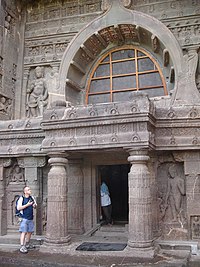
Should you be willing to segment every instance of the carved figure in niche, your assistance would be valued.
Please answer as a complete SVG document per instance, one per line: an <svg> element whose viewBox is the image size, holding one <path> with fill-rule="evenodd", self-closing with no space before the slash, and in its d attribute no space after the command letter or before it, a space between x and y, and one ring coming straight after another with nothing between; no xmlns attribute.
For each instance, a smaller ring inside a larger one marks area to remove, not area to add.
<svg viewBox="0 0 200 267"><path fill-rule="evenodd" d="M8 15L5 17L5 21L4 25L7 30L10 30L11 17L12 16Z"/></svg>
<svg viewBox="0 0 200 267"><path fill-rule="evenodd" d="M151 38L152 49L156 54L159 50L160 46L159 40L156 36L152 35Z"/></svg>
<svg viewBox="0 0 200 267"><path fill-rule="evenodd" d="M165 206L167 210L169 204L169 207L170 205L172 217L172 221L175 222L179 221L184 222L184 219L182 207L182 203L183 197L186 193L185 186L185 182L183 178L178 174L175 165L173 165L169 167L168 172L169 177L168 179L167 192L165 200Z"/></svg>
<svg viewBox="0 0 200 267"><path fill-rule="evenodd" d="M5 97L1 97L0 102L0 112L5 113L6 113L6 98Z"/></svg>
<svg viewBox="0 0 200 267"><path fill-rule="evenodd" d="M47 87L46 80L44 77L44 70L43 68L38 66L38 67L35 68L35 74L36 78L31 84L30 89L27 89L27 117L33 117L42 116L44 108L45 108L48 102L48 92Z"/></svg>
<svg viewBox="0 0 200 267"><path fill-rule="evenodd" d="M187 64L187 72L190 77L191 77L191 76L195 78L195 76L197 68L198 60L198 56L197 49L190 49L187 54L184 55L184 59L186 60Z"/></svg>
<svg viewBox="0 0 200 267"><path fill-rule="evenodd" d="M200 237L200 217L198 216L193 216L191 217L192 219L191 225L192 231L192 239L199 239Z"/></svg>
<svg viewBox="0 0 200 267"><path fill-rule="evenodd" d="M21 169L17 164L14 168L13 172L10 177L10 182L21 183L19 182L24 182L25 178L24 180L24 175L22 171L21 170Z"/></svg>
<svg viewBox="0 0 200 267"><path fill-rule="evenodd" d="M8 114L11 119L12 117L12 111L13 113L12 108L12 100L10 99L7 100L7 105L6 109L7 113Z"/></svg>
<svg viewBox="0 0 200 267"><path fill-rule="evenodd" d="M101 10L105 12L106 11L107 11L111 4L110 0L102 0L101 9Z"/></svg>
<svg viewBox="0 0 200 267"><path fill-rule="evenodd" d="M46 231L47 219L47 198L45 198L43 202L43 208L42 221L43 231L45 232Z"/></svg>

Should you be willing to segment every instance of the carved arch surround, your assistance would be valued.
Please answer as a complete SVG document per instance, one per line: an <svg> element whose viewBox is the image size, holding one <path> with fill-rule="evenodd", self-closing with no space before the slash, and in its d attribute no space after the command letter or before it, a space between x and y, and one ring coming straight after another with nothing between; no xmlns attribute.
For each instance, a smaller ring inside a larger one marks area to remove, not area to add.
<svg viewBox="0 0 200 267"><path fill-rule="evenodd" d="M118 46L128 40L124 40L124 31L122 35L123 24L133 28L132 34L132 42L139 45L143 42L145 42L145 38L152 38L154 35L162 47L162 51L167 50L169 54L170 60L176 77L174 87L176 90L179 77L183 77L185 70L184 71L185 65L182 50L176 39L169 29L160 21L146 14L132 10L125 9L124 7L114 5L105 13L93 21L80 31L73 39L67 48L64 54L61 62L59 74L60 90L65 94L67 85L78 93L83 89L84 89L88 71L87 67L92 65L97 58L110 47L110 41L116 45L116 40L114 34L108 33L110 40L106 40L106 34L104 34L104 38L102 38L102 32L111 29L118 37ZM96 51L89 49L89 42L93 39L94 41L94 47L96 47ZM86 62L82 65L78 63L84 61L79 59L84 54ZM100 50L95 44L95 42L99 44Z"/></svg>

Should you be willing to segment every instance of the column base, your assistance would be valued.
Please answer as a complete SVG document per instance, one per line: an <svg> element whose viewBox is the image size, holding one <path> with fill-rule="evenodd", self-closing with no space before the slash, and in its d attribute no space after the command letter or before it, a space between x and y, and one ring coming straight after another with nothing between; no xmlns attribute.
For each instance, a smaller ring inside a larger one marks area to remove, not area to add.
<svg viewBox="0 0 200 267"><path fill-rule="evenodd" d="M40 248L41 253L42 252L51 253L66 253L68 249L70 244L71 244L71 237L69 236L66 237L58 240L49 239L45 239L44 243L43 244Z"/></svg>
<svg viewBox="0 0 200 267"><path fill-rule="evenodd" d="M144 259L144 258L147 259L153 259L155 257L156 253L156 249L154 247L144 248L138 248L127 246L126 249L126 251L130 252L132 257L134 257L139 258L137 257Z"/></svg>

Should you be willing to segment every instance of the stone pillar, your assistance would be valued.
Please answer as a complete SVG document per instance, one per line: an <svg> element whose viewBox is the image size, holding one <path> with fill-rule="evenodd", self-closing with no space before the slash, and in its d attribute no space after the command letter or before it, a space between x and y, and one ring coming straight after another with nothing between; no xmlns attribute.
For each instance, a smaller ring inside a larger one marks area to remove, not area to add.
<svg viewBox="0 0 200 267"><path fill-rule="evenodd" d="M30 187L32 192L32 194L35 198L37 202L38 207L37 205L35 220L35 230L36 234L42 234L42 229L41 212L42 196L41 183L42 175L41 171L41 167L45 166L46 162L46 158L42 156L37 156L39 157L28 157L18 158L18 163L20 167L25 169L25 179L26 185Z"/></svg>
<svg viewBox="0 0 200 267"><path fill-rule="evenodd" d="M7 162L9 162L9 166L11 161L10 159L9 159L5 161L4 162L2 158L0 161L0 236L5 235L7 232L7 211L5 203L6 203L5 190L5 184L6 184L4 179L4 167L7 167Z"/></svg>
<svg viewBox="0 0 200 267"><path fill-rule="evenodd" d="M150 173L148 169L147 163L149 159L148 151L142 150L136 150L132 149L128 151L130 155L127 160L132 164L128 177L129 181L129 227L128 246L134 250L141 255L143 252L142 257L153 257L154 255L153 243L152 210L152 199L150 187Z"/></svg>
<svg viewBox="0 0 200 267"><path fill-rule="evenodd" d="M66 154L59 153L61 154L51 154L49 161L51 168L48 175L48 184L47 213L47 223L46 238L44 244L41 248L41 251L52 252L65 252L65 246L69 244L70 240L70 236L68 234L68 214L67 203L68 181L68 176L66 168L68 160L65 158Z"/></svg>
<svg viewBox="0 0 200 267"><path fill-rule="evenodd" d="M83 186L83 174L81 166L81 160L70 160L69 164L69 168L68 195L68 227L69 233L74 234L82 234L84 231L84 207Z"/></svg>

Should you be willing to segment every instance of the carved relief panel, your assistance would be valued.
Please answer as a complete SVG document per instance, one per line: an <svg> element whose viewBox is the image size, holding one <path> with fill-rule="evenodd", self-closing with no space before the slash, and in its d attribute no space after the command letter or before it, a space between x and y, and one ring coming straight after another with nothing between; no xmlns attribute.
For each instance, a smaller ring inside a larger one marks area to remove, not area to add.
<svg viewBox="0 0 200 267"><path fill-rule="evenodd" d="M161 227L164 238L171 239L186 239L188 234L187 227L187 218L186 213L187 215L186 204L186 188L185 177L182 163L171 162L162 163L158 168L157 175L158 184L159 198L160 222Z"/></svg>
<svg viewBox="0 0 200 267"><path fill-rule="evenodd" d="M26 10L27 16L25 35L25 57L24 62L31 65L36 63L60 61L64 52L67 48L68 44L77 32L82 29L83 26L91 21L99 15L101 11L101 0L94 0L70 1L66 0L64 1L58 0L60 1L44 1L30 2Z"/></svg>
<svg viewBox="0 0 200 267"><path fill-rule="evenodd" d="M6 97L0 93L0 119L4 120L8 120L13 118L13 102L11 98Z"/></svg>
<svg viewBox="0 0 200 267"><path fill-rule="evenodd" d="M25 182L24 169L20 168L16 160L12 160L5 169L4 176L5 174L6 188L6 196L7 202L6 200L7 206L7 228L8 232L13 230L17 228L18 226L17 220L15 217L15 203L18 196L22 195L23 189L24 185L25 187Z"/></svg>
<svg viewBox="0 0 200 267"><path fill-rule="evenodd" d="M190 219L191 236L191 239L196 240L196 239L200 239L200 215L196 215L198 216L191 216Z"/></svg>
<svg viewBox="0 0 200 267"><path fill-rule="evenodd" d="M18 55L19 49L17 49L19 44L19 36L20 32L18 27L19 11L21 10L17 10L14 2L6 1L2 15L4 12L4 16L2 18L3 23L3 27L2 50L0 46L0 81L1 113L0 117L2 120L13 119L14 117L14 105L16 81ZM4 105L6 106L6 110L4 110Z"/></svg>

